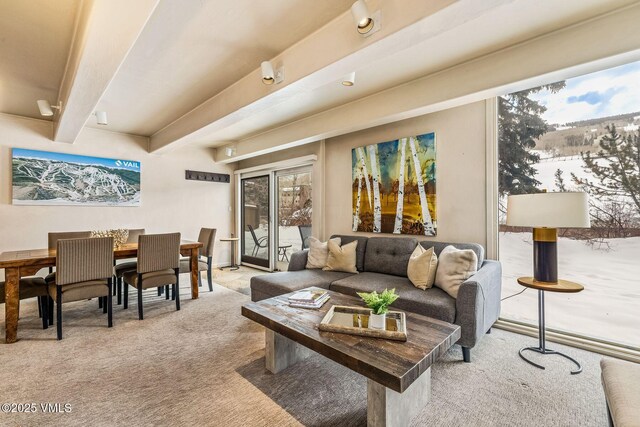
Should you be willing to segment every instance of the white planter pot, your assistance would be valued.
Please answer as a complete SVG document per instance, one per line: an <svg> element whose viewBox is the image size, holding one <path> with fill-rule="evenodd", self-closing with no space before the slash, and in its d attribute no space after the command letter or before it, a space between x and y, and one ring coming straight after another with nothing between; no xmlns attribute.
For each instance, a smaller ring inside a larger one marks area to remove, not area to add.
<svg viewBox="0 0 640 427"><path fill-rule="evenodd" d="M369 328L374 329L386 330L386 312L385 314L377 315L372 313L369 318Z"/></svg>

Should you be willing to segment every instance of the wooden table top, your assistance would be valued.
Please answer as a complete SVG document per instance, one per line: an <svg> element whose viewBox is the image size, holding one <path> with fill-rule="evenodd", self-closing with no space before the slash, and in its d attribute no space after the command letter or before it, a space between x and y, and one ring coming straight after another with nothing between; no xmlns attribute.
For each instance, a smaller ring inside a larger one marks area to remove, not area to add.
<svg viewBox="0 0 640 427"><path fill-rule="evenodd" d="M584 288L583 286L577 283L565 280L558 280L558 282L544 282L535 280L533 277L521 277L517 279L517 280L520 285L531 288L539 290L555 292L570 293L574 293L582 291Z"/></svg>
<svg viewBox="0 0 640 427"><path fill-rule="evenodd" d="M318 325L332 305L363 306L363 302L357 298L327 290L332 298L319 310L289 307L287 294L257 302L246 303L242 307L242 315L288 338L389 388L401 393L405 390L460 338L461 331L459 326L406 311L407 327L407 342L402 342L329 332L318 331Z"/></svg>
<svg viewBox="0 0 640 427"><path fill-rule="evenodd" d="M28 249L19 251L9 251L0 253L0 268L15 267L20 267L43 263L53 263L55 266L56 249ZM137 256L138 243L127 243L113 250L115 258L125 258ZM190 250L194 248L199 248L203 246L201 242L182 240L180 247L181 251Z"/></svg>
<svg viewBox="0 0 640 427"><path fill-rule="evenodd" d="M221 238L218 240L223 241L229 241L229 242L233 241L237 241L240 239L237 237L229 237L225 238Z"/></svg>

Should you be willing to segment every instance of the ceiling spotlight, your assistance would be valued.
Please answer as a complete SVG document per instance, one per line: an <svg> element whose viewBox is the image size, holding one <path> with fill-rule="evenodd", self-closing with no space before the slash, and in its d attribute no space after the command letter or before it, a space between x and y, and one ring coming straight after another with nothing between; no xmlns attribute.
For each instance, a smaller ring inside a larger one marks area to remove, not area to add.
<svg viewBox="0 0 640 427"><path fill-rule="evenodd" d="M345 76L342 81L342 85L347 86L349 87L354 85L355 83L355 72L352 72Z"/></svg>
<svg viewBox="0 0 640 427"><path fill-rule="evenodd" d="M284 79L284 67L280 67L274 70L273 64L269 61L263 61L261 64L262 82L266 85L272 85L273 83L280 84Z"/></svg>
<svg viewBox="0 0 640 427"><path fill-rule="evenodd" d="M262 79L263 83L267 85L270 85L274 83L274 70L272 65L270 61L264 61L261 63Z"/></svg>
<svg viewBox="0 0 640 427"><path fill-rule="evenodd" d="M225 153L227 157L231 157L236 154L235 153L236 151L234 147L233 147L230 146L225 148Z"/></svg>
<svg viewBox="0 0 640 427"><path fill-rule="evenodd" d="M37 100L37 104L41 115L47 117L53 116L54 114L53 109L60 111L62 107L62 103L61 101L56 105L52 106L49 101L45 100Z"/></svg>
<svg viewBox="0 0 640 427"><path fill-rule="evenodd" d="M352 4L351 11L352 15L357 26L358 33L362 34L366 34L370 32L374 27L374 20L364 0L358 0Z"/></svg>
<svg viewBox="0 0 640 427"><path fill-rule="evenodd" d="M104 111L95 111L94 115L96 116L97 124L100 125L106 125L108 124L107 117L107 113Z"/></svg>

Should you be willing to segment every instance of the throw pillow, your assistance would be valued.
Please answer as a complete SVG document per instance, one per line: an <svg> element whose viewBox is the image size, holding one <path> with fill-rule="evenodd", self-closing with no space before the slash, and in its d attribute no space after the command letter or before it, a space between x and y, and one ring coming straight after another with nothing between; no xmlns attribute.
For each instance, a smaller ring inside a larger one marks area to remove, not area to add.
<svg viewBox="0 0 640 427"><path fill-rule="evenodd" d="M438 265L434 284L442 289L454 298L457 298L458 292L460 287L463 282L477 272L477 257L474 251L469 249L464 250L460 250L451 245L449 245L442 250L438 259Z"/></svg>
<svg viewBox="0 0 640 427"><path fill-rule="evenodd" d="M356 258L357 240L345 245L341 246L331 239L328 243L329 254L327 258L327 265L322 269L326 271L336 271L352 273L358 273L356 266Z"/></svg>
<svg viewBox="0 0 640 427"><path fill-rule="evenodd" d="M328 246L328 242L322 242L318 239L314 237L309 237L308 240L309 249L307 261L306 266L307 269L320 269L324 268L327 264L327 259L329 252ZM338 246L341 244L341 240L339 237L330 240L334 241Z"/></svg>
<svg viewBox="0 0 640 427"><path fill-rule="evenodd" d="M410 257L407 270L407 275L409 279L415 287L425 290L432 287L434 283L438 263L438 259L434 251L434 248L424 249L419 243Z"/></svg>

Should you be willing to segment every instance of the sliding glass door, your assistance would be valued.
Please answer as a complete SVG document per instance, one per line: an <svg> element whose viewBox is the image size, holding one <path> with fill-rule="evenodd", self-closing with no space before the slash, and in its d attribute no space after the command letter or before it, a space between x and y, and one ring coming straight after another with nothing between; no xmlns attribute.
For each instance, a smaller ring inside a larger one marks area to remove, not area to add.
<svg viewBox="0 0 640 427"><path fill-rule="evenodd" d="M275 266L278 271L287 271L291 253L307 248L307 239L311 235L312 201L311 181L312 175L310 167L279 171L275 173L276 179L277 228L276 227L277 256Z"/></svg>
<svg viewBox="0 0 640 427"><path fill-rule="evenodd" d="M270 263L271 258L270 241L271 230L270 221L271 211L270 206L270 174L241 179L241 226L242 232L240 236L241 242L241 259L242 263L265 268L271 268Z"/></svg>

